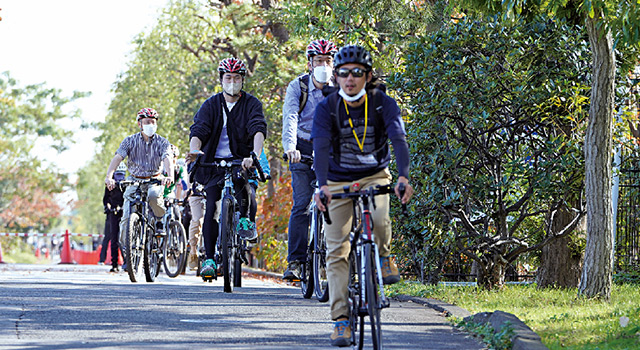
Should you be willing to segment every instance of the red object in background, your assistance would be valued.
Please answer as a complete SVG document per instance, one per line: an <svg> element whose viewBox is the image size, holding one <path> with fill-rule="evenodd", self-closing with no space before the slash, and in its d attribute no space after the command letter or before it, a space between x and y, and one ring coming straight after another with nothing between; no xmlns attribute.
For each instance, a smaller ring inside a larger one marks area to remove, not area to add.
<svg viewBox="0 0 640 350"><path fill-rule="evenodd" d="M62 250L61 253L61 260L59 264L76 264L73 260L71 247L69 237L69 233L67 229L65 232Z"/></svg>

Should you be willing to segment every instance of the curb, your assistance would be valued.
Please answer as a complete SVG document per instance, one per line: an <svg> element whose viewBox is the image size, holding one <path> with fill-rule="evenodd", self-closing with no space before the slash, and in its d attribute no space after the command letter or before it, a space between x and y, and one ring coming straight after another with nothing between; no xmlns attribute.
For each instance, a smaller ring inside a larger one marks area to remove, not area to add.
<svg viewBox="0 0 640 350"><path fill-rule="evenodd" d="M400 295L393 298L399 301L407 301L417 303L431 308L442 313L446 317L452 316L476 323L490 323L495 332L499 332L507 325L513 329L515 335L511 338L512 346L512 350L549 350L542 342L539 335L537 334L522 321L512 314L497 310L493 312L482 312L474 315L462 308L436 299L415 297L404 295Z"/></svg>
<svg viewBox="0 0 640 350"><path fill-rule="evenodd" d="M244 266L242 266L242 271L247 273L251 275L255 275L273 279L277 280L282 281L282 274L277 273L263 270Z"/></svg>

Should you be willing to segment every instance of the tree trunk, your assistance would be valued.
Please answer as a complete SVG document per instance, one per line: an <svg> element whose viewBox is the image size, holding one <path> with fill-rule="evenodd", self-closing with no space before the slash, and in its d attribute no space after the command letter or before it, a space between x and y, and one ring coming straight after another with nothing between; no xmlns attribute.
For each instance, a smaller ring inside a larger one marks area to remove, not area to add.
<svg viewBox="0 0 640 350"><path fill-rule="evenodd" d="M490 290L499 289L503 287L505 281L505 277L506 265L499 261L491 261L486 265L478 262L477 285L486 290Z"/></svg>
<svg viewBox="0 0 640 350"><path fill-rule="evenodd" d="M588 18L586 24L593 56L593 78L589 119L585 141L585 184L587 215L587 238L584 265L578 293L588 297L599 297L608 300L611 293L613 262L613 235L611 189L612 165L612 131L615 79L615 56L611 31L602 20L602 12L597 12L595 18Z"/></svg>
<svg viewBox="0 0 640 350"><path fill-rule="evenodd" d="M539 288L552 287L573 288L577 287L580 280L583 252L578 250L572 243L574 237L584 232L584 219L581 224L571 233L566 236L553 240L542 248L541 264L536 277L536 282ZM555 217L551 227L553 232L558 232L568 225L573 220L573 215L565 210L561 210Z"/></svg>

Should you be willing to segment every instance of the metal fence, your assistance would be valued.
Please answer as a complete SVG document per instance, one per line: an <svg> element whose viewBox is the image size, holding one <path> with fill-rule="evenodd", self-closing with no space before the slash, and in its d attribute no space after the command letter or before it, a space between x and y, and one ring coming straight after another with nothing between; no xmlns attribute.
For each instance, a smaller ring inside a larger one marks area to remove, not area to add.
<svg viewBox="0 0 640 350"><path fill-rule="evenodd" d="M640 155L634 152L624 152L622 156L622 163L620 168L619 181L619 189L617 210L615 250L615 260L616 272L636 270L640 267L640 159Z"/></svg>

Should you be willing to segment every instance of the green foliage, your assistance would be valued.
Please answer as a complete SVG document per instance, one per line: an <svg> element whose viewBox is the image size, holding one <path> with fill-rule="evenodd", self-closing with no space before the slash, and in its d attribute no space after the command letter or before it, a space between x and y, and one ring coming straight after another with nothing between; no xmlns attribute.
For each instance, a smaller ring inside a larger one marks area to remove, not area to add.
<svg viewBox="0 0 640 350"><path fill-rule="evenodd" d="M111 102L105 123L94 125L103 132L98 139L100 152L92 163L82 170L82 179L78 186L79 197L85 201L83 206L78 208L81 219L77 224L89 228L102 227L103 217L95 214L101 211L100 199L103 192L103 179L108 164L119 144L125 136L138 132L135 117L136 112L143 107L154 107L160 114L158 134L162 135L184 152L188 149L189 131L193 116L205 100L221 90L217 68L220 60L234 56L243 60L248 68L244 89L261 100L269 128L265 146L269 158L280 157L281 110L287 83L304 70L304 57L297 49L303 45L298 41L280 42L282 34L274 23L268 21L266 9L257 4L244 2L218 2L177 0L169 3L152 29L139 35L128 69L119 78L114 87L115 96Z"/></svg>
<svg viewBox="0 0 640 350"><path fill-rule="evenodd" d="M484 343L488 345L490 349L501 350L510 350L512 347L511 338L514 334L512 326L509 324L505 324L501 331L496 333L491 325L488 323L481 324L468 321L461 320L455 324L457 327L461 328L468 332L470 332L481 338Z"/></svg>
<svg viewBox="0 0 640 350"><path fill-rule="evenodd" d="M588 49L579 29L551 20L529 24L521 22L501 22L494 18L475 20L467 18L456 25L446 26L429 36L418 39L407 53L405 72L394 77L390 85L408 97L411 110L407 129L417 195L413 205L419 217L438 228L436 240L454 242L461 252L478 263L481 270L479 280L489 287L501 284L505 265L516 260L520 254L540 248L544 238L557 233L549 232L541 222L563 206L582 216L582 208L574 206L573 199L578 198L582 188L583 168L581 131L588 103L588 88L585 83L589 66Z"/></svg>
<svg viewBox="0 0 640 350"><path fill-rule="evenodd" d="M67 104L88 94L76 92L70 97L62 97L58 89L48 88L41 84L22 86L6 72L0 75L0 150L0 227L19 229L31 228L42 231L46 231L55 225L60 216L61 209L55 199L56 195L63 192L68 184L68 178L52 165L44 161L35 146L37 141L42 140L50 144L52 148L60 152L65 150L73 135L71 131L61 128L58 124L62 119L78 117L78 111L67 112L65 108Z"/></svg>
<svg viewBox="0 0 640 350"><path fill-rule="evenodd" d="M461 307L474 313L499 310L514 314L541 337L544 344L551 349L634 349L640 347L640 338L637 333L640 326L640 309L636 301L640 298L640 291L636 284L626 284L614 285L609 303L595 298L576 297L577 288L563 289L539 289L534 285L508 285L498 291L489 291L474 287L458 287L430 286L412 282L403 282L386 288L388 296L403 294L438 299ZM620 320L628 316L629 322L623 327Z"/></svg>

